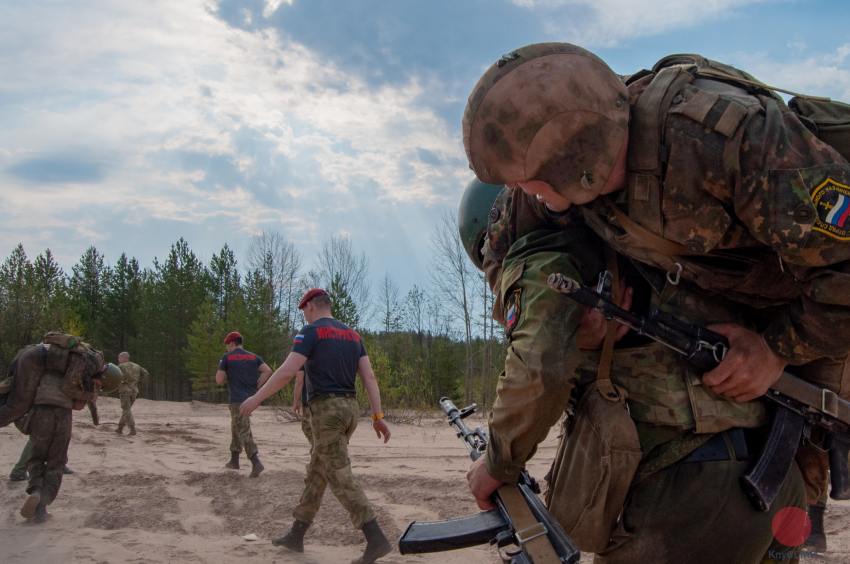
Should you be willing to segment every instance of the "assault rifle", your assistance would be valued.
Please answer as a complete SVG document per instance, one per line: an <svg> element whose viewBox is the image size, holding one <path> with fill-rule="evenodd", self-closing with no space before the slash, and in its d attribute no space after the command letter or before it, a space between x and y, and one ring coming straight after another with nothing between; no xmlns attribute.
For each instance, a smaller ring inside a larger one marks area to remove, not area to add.
<svg viewBox="0 0 850 564"><path fill-rule="evenodd" d="M410 523L399 541L400 554L413 554L460 549L487 543L501 548L516 544L517 550L508 550L506 560L514 564L577 563L581 554L559 524L549 513L538 496L539 488L528 472L523 470L516 485L504 485L492 496L497 508L474 515L440 521ZM444 397L439 400L439 405L448 418L449 423L468 447L472 460L476 460L486 451L487 433L479 427L471 431L462 420L476 411L478 405L474 404L459 410L449 398Z"/></svg>
<svg viewBox="0 0 850 564"><path fill-rule="evenodd" d="M756 463L741 479L743 489L755 507L763 512L769 510L794 459L802 437L810 437L812 428L822 428L825 432L826 439L821 447L829 450L831 489L830 496L834 499L850 499L850 473L848 469L848 453L850 449L850 403L840 398L832 391L812 384L784 371L779 379L765 394L776 406L768 437ZM730 345L725 337L702 326L690 324L664 312L654 311L647 317L636 315L619 307L610 301L611 274L606 271L601 274L595 290L559 273L550 274L547 281L550 287L581 304L600 312L609 320L615 321L680 353L694 368L703 373L715 368L724 358Z"/></svg>

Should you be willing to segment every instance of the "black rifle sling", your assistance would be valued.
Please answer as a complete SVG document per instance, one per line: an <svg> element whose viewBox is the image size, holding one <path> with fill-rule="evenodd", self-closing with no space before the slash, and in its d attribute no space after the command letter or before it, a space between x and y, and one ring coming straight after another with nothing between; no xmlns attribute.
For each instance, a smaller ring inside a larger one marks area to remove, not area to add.
<svg viewBox="0 0 850 564"><path fill-rule="evenodd" d="M539 522L532 513L516 485L503 485L497 490L513 524L518 544L530 555L534 564L560 564L561 561L554 549L547 535L548 531L543 523Z"/></svg>

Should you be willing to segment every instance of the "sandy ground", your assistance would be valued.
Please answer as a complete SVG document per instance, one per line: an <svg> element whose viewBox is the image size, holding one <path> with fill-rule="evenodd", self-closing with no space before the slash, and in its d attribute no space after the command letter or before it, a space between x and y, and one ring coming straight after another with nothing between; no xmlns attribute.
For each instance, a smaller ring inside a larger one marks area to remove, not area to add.
<svg viewBox="0 0 850 564"><path fill-rule="evenodd" d="M0 481L0 563L80 562L143 562L268 562L329 563L348 562L363 550L362 534L351 526L346 513L329 491L314 525L308 532L304 555L294 555L271 545L270 540L286 531L302 487L308 450L298 422L289 421L272 408L262 407L252 418L254 433L266 470L257 480L248 478L250 464L244 462L240 472L222 468L229 457L229 415L225 406L140 400L133 406L139 432L134 438L114 433L120 410L117 399L100 398L101 426L93 427L86 412L76 412L68 465L77 473L66 477L57 501L50 507L52 518L43 525L28 524L17 514L24 497L25 482ZM432 520L464 515L477 510L465 487L464 477L468 463L464 448L451 429L435 415L414 424L392 424L393 438L386 446L378 441L365 418L350 443L354 471L377 510L379 521L390 538L397 540L410 520ZM850 562L850 502L831 503L828 515L829 555L805 557L804 562ZM484 547L428 555L404 556L394 552L380 562L462 563L499 561L493 552ZM0 429L0 471L4 479L27 440L12 426ZM532 474L542 477L555 450L552 436L542 446L531 467ZM254 533L261 539L255 543L243 540L241 536Z"/></svg>

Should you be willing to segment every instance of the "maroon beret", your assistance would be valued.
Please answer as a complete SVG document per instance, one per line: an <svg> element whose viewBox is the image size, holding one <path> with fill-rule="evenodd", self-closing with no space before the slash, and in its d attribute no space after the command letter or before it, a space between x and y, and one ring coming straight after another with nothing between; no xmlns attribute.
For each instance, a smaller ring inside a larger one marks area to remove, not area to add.
<svg viewBox="0 0 850 564"><path fill-rule="evenodd" d="M318 288L312 288L305 293L299 302L298 309L303 309L309 301L319 296L324 296L328 295L324 289Z"/></svg>
<svg viewBox="0 0 850 564"><path fill-rule="evenodd" d="M239 332L235 331L231 331L233 332L228 333L224 339L223 343L226 345L237 340L242 340L242 336Z"/></svg>

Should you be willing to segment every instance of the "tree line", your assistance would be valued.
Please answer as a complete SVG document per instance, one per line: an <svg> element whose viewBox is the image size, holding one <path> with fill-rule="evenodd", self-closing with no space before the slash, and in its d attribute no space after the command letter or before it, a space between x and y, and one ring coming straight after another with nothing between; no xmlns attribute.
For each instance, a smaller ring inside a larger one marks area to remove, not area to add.
<svg viewBox="0 0 850 564"><path fill-rule="evenodd" d="M19 243L0 266L0 367L5 371L19 348L39 341L46 331L57 330L82 336L114 362L120 351L129 351L132 359L147 368L152 378L141 385L141 396L154 400L227 402L227 390L214 384L214 374L223 351L222 338L228 331L239 330L248 348L262 357L274 369L290 351L292 338L304 322L296 303L309 287L326 287L333 301L333 316L360 331L379 381L387 409L432 407L443 394L487 405L492 399L504 356L502 331L490 319L493 298L481 274L470 264L459 241L455 219L446 214L432 233L432 277L423 286L415 285L403 293L389 272L374 282L366 254L356 252L350 239L334 236L325 241L313 264L307 265L295 245L277 232L265 232L255 237L243 262L226 243L205 265L182 237L172 244L166 256L143 268L137 259L123 253L111 264L94 245L85 250L69 272L64 271L49 248L31 259ZM274 401L291 402L291 388L282 391Z"/></svg>

